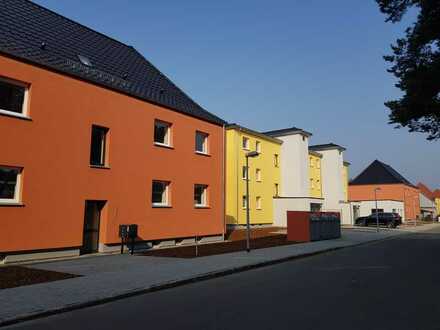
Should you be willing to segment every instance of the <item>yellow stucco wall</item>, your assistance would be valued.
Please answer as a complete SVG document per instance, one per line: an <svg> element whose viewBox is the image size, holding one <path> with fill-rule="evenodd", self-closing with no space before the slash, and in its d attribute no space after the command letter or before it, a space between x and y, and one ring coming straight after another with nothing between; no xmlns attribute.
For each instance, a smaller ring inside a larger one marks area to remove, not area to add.
<svg viewBox="0 0 440 330"><path fill-rule="evenodd" d="M440 216L440 198L435 198L435 203L438 216L439 214Z"/></svg>
<svg viewBox="0 0 440 330"><path fill-rule="evenodd" d="M310 197L321 198L322 198L322 189L321 168L321 158L318 156L311 153L309 153L309 181Z"/></svg>
<svg viewBox="0 0 440 330"><path fill-rule="evenodd" d="M280 191L280 164L281 144L275 142L236 128L228 128L226 132L226 223L231 224L242 225L246 224L246 208L243 208L242 199L246 192L246 181L242 176L242 167L246 164L245 155L247 152L256 150L256 141L260 143L261 151L260 156L253 158L249 158L250 222L252 224L269 224L273 223L273 197L275 194L275 184L278 184L278 191ZM245 150L242 145L243 137L249 138L249 150ZM260 197L261 205L261 209L257 209L257 197ZM257 180L257 168L261 171L261 180ZM278 155L278 166L275 166L275 154Z"/></svg>
<svg viewBox="0 0 440 330"><path fill-rule="evenodd" d="M348 201L348 192L349 174L349 165L345 163L344 162L343 169L342 177L343 185L343 192L345 197L345 201Z"/></svg>

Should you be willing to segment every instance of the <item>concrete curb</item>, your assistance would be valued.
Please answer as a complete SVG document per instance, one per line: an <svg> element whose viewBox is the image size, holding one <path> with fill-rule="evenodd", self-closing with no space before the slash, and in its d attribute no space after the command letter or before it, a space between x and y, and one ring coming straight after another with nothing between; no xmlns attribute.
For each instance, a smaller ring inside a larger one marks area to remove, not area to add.
<svg viewBox="0 0 440 330"><path fill-rule="evenodd" d="M11 319L0 319L0 327L4 327L23 322L37 319L72 311L103 304L127 298L149 293L173 288L189 284L226 276L233 274L274 265L293 260L300 259L348 248L376 243L386 240L395 239L409 233L403 233L400 235L385 237L365 242L357 243L350 245L329 248L322 250L266 261L259 262L243 266L219 270L198 275L190 278L186 278L163 283L143 288L134 289L127 292L108 297L82 303L71 304L62 306L48 310L15 317Z"/></svg>

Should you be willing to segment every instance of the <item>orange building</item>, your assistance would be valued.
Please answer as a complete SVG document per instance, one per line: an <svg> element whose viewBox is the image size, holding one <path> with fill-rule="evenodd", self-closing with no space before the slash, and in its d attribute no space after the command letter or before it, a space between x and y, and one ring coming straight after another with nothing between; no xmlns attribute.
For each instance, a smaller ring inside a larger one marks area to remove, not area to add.
<svg viewBox="0 0 440 330"><path fill-rule="evenodd" d="M390 166L379 161L375 160L362 172L349 183L349 200L358 202L361 201L374 201L376 198L380 201L399 201L404 203L404 216L405 220L412 220L420 215L420 210L419 189L407 180Z"/></svg>
<svg viewBox="0 0 440 330"><path fill-rule="evenodd" d="M0 187L0 263L20 259L54 257L116 249L119 242L118 229L120 224L139 224L138 239L154 244L176 244L194 241L195 236L205 240L221 239L224 232L224 122L199 106L133 48L85 27L28 1L4 0L0 14L3 25L11 28L1 32L0 49Z"/></svg>

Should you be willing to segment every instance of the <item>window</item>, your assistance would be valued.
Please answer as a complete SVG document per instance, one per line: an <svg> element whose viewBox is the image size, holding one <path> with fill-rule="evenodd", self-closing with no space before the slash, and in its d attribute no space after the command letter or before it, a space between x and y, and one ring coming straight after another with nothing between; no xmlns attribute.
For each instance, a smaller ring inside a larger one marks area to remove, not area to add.
<svg viewBox="0 0 440 330"><path fill-rule="evenodd" d="M256 151L259 153L261 153L261 142L260 141L256 141Z"/></svg>
<svg viewBox="0 0 440 330"><path fill-rule="evenodd" d="M278 183L275 183L274 187L275 189L275 195L274 196L278 197L279 195L279 187Z"/></svg>
<svg viewBox="0 0 440 330"><path fill-rule="evenodd" d="M314 189L315 188L314 183L314 181L311 177L310 181L310 185L311 189Z"/></svg>
<svg viewBox="0 0 440 330"><path fill-rule="evenodd" d="M318 168L319 170L320 166L320 161L318 158L316 161L316 168Z"/></svg>
<svg viewBox="0 0 440 330"><path fill-rule="evenodd" d="M278 154L274 154L274 166L277 167L279 166L279 158Z"/></svg>
<svg viewBox="0 0 440 330"><path fill-rule="evenodd" d="M321 189L320 180L318 179L316 183L316 187L318 191L319 190Z"/></svg>
<svg viewBox="0 0 440 330"><path fill-rule="evenodd" d="M317 203L310 203L310 211L313 212L321 212L322 206L321 204Z"/></svg>
<svg viewBox="0 0 440 330"><path fill-rule="evenodd" d="M261 169L256 169L256 181L261 182L262 178L261 180Z"/></svg>
<svg viewBox="0 0 440 330"><path fill-rule="evenodd" d="M26 115L25 110L26 93L27 89L24 85L20 85L9 80L5 79L0 79L0 113L9 113L17 115Z"/></svg>
<svg viewBox="0 0 440 330"><path fill-rule="evenodd" d="M248 138L247 137L243 137L242 140L242 148L245 150L250 150L250 146L249 145L250 143Z"/></svg>
<svg viewBox="0 0 440 330"><path fill-rule="evenodd" d="M208 153L208 134L200 132L196 132L195 142L196 148L196 152L206 154Z"/></svg>
<svg viewBox="0 0 440 330"><path fill-rule="evenodd" d="M93 125L92 128L91 142L90 165L97 166L106 166L106 137L108 132L108 128Z"/></svg>
<svg viewBox="0 0 440 330"><path fill-rule="evenodd" d="M168 123L157 120L155 120L154 133L154 143L160 145L170 146L171 144L170 134L171 128L170 130L171 125Z"/></svg>
<svg viewBox="0 0 440 330"><path fill-rule="evenodd" d="M256 199L256 209L261 210L262 208L262 200L260 196L257 196Z"/></svg>
<svg viewBox="0 0 440 330"><path fill-rule="evenodd" d="M163 181L153 181L152 186L152 202L153 206L169 206L169 182Z"/></svg>
<svg viewBox="0 0 440 330"><path fill-rule="evenodd" d="M247 178L248 180L248 168L245 166L243 166L242 169L242 179L246 180Z"/></svg>
<svg viewBox="0 0 440 330"><path fill-rule="evenodd" d="M196 184L194 187L194 203L196 207L206 207L207 205L207 187L206 185L202 185Z"/></svg>
<svg viewBox="0 0 440 330"><path fill-rule="evenodd" d="M245 209L247 208L247 200L246 196L243 195L242 198L242 208Z"/></svg>
<svg viewBox="0 0 440 330"><path fill-rule="evenodd" d="M21 173L22 169L19 168L0 166L0 203L18 203L20 200L20 185Z"/></svg>
<svg viewBox="0 0 440 330"><path fill-rule="evenodd" d="M314 167L313 158L311 157L309 158L310 166L310 167Z"/></svg>

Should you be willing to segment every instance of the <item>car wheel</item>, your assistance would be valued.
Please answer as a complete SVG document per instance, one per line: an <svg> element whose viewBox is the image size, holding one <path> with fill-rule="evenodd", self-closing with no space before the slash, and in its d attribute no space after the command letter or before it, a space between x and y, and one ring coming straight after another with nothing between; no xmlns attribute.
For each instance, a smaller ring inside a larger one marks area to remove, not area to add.
<svg viewBox="0 0 440 330"><path fill-rule="evenodd" d="M387 227L390 228L396 228L396 224L393 222L391 221L389 222Z"/></svg>

